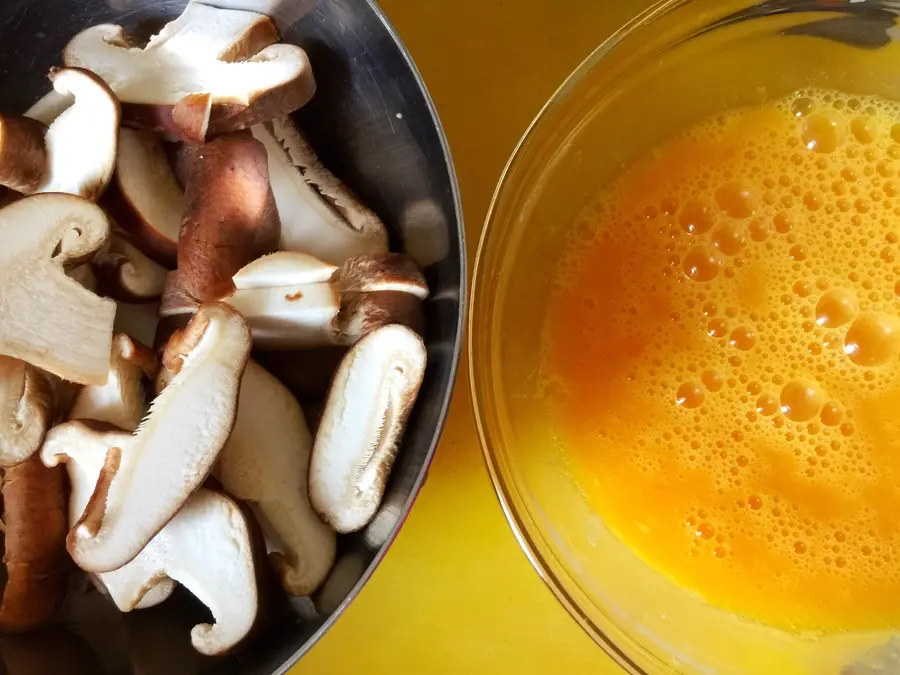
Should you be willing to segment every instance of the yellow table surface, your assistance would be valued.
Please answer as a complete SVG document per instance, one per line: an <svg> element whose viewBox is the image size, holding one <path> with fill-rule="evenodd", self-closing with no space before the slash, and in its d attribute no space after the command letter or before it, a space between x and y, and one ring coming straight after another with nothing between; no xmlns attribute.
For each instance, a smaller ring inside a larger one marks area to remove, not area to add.
<svg viewBox="0 0 900 675"><path fill-rule="evenodd" d="M293 671L294 675L516 673L614 674L621 672L557 602L520 549L504 517L486 471L474 423L465 361L459 375L448 422L429 479L394 546L365 589L335 626ZM424 77L448 135L460 183L466 223L470 273L489 202L504 164L527 125L566 76L608 35L650 4L649 0L382 0L381 4L400 33Z"/></svg>

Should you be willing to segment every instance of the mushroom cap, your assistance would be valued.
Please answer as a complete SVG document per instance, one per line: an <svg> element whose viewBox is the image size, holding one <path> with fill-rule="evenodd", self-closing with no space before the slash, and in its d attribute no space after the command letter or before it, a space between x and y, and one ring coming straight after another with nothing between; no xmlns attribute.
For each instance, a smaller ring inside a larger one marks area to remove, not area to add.
<svg viewBox="0 0 900 675"><path fill-rule="evenodd" d="M148 415L125 447L110 448L94 492L80 520L68 535L68 548L75 562L86 571L103 572L118 569L135 558L147 544L173 517L206 478L231 433L237 412L237 399L241 380L251 348L250 332L245 322L236 311L221 303L209 303L202 306L185 329L173 336L164 353L164 366L175 374L171 384L153 401Z"/></svg>
<svg viewBox="0 0 900 675"><path fill-rule="evenodd" d="M23 461L37 451L54 416L53 393L50 382L39 370L18 359L0 355L0 467L8 467Z"/></svg>
<svg viewBox="0 0 900 675"><path fill-rule="evenodd" d="M267 538L277 551L271 556L284 589L293 596L308 596L324 581L334 561L336 549L336 536L317 516L309 502L307 476L312 439L300 406L288 390L271 374L252 360L248 363L242 383L237 421L231 436L220 454L216 474L226 492L251 504Z"/></svg>
<svg viewBox="0 0 900 675"><path fill-rule="evenodd" d="M74 96L74 103L60 114L49 126L45 137L48 165L44 178L34 191L40 193L60 192L81 196L91 201L97 201L108 187L115 168L118 134L121 112L119 101L104 81L88 70L77 68L51 69L50 78L58 94Z"/></svg>
<svg viewBox="0 0 900 675"><path fill-rule="evenodd" d="M408 255L401 253L375 253L348 258L335 272L331 281L336 283L341 293L398 292L409 294L420 300L426 300L429 295L429 289L426 281L416 262Z"/></svg>
<svg viewBox="0 0 900 675"><path fill-rule="evenodd" d="M27 197L0 210L0 302L4 319L0 324L0 353L19 358L69 381L85 384L103 384L107 377L115 303L100 298L66 276L64 268L78 266L103 246L109 235L109 221L99 207L79 197L57 193Z"/></svg>
<svg viewBox="0 0 900 675"><path fill-rule="evenodd" d="M389 249L387 231L380 219L369 209L321 163L311 146L289 117L280 117L268 123L251 127L252 134L264 144L268 154L269 172L273 191L282 219L282 228L279 248L290 251L302 251L339 266L348 258L360 254L385 252Z"/></svg>
<svg viewBox="0 0 900 675"><path fill-rule="evenodd" d="M205 145L194 160L186 191L186 208L181 227L178 250L178 269L181 282L190 294L201 301L223 298L235 288L231 277L245 265L276 249L280 232L280 220L269 182L264 146L247 134L237 133L218 138Z"/></svg>
<svg viewBox="0 0 900 675"><path fill-rule="evenodd" d="M334 322L335 332L341 345L350 346L379 327L394 324L404 325L422 336L424 328L424 314L421 301L413 294L396 291L381 291L368 293L348 292L341 295L341 309Z"/></svg>
<svg viewBox="0 0 900 675"><path fill-rule="evenodd" d="M17 192L31 194L42 184L47 168L47 153L44 141L47 128L43 123L27 117L9 117L0 115L0 184Z"/></svg>
<svg viewBox="0 0 900 675"><path fill-rule="evenodd" d="M152 133L121 128L119 132L118 151L113 187L106 196L105 203L120 225L128 234L130 240L140 251L161 265L172 268L176 265L178 237L185 205L184 193L173 172L160 138Z"/></svg>
<svg viewBox="0 0 900 675"><path fill-rule="evenodd" d="M7 581L0 602L0 631L21 632L31 630L52 620L63 602L68 586L70 564L65 552L65 538L67 530L65 495L65 478L61 468L47 468L41 462L37 455L6 470L2 490L4 514L3 518L6 528L4 563L7 573Z"/></svg>
<svg viewBox="0 0 900 675"><path fill-rule="evenodd" d="M424 376L427 357L424 344L417 334L404 326L388 325L371 332L350 349L335 375L316 437L311 459L309 479L311 503L323 520L339 533L355 532L365 526L375 514L380 504L406 422L414 404Z"/></svg>

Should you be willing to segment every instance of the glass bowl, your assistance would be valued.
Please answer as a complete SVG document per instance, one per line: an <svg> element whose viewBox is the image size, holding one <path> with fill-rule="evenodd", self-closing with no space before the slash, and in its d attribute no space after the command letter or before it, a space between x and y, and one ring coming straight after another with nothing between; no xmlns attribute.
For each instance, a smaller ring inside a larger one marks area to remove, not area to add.
<svg viewBox="0 0 900 675"><path fill-rule="evenodd" d="M494 197L478 252L470 317L470 374L476 415L487 464L506 515L529 559L567 610L614 660L630 673L803 674L898 673L900 665L893 633L791 634L739 618L713 606L654 571L608 530L586 499L582 486L589 480L557 442L547 408L541 403L541 333L555 265L565 247L570 226L625 162L689 125L721 110L785 96L801 88L815 86L900 99L900 47L893 41L896 4L863 0L753 2L728 0L673 0L655 6L607 40L569 77L536 118L510 159Z"/></svg>

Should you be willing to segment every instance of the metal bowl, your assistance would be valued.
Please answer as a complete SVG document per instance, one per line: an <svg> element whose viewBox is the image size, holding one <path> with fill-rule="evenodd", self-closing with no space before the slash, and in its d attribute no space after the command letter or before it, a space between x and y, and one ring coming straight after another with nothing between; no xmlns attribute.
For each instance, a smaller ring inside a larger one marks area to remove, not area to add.
<svg viewBox="0 0 900 675"><path fill-rule="evenodd" d="M378 565L399 530L424 481L443 425L460 354L465 295L465 259L464 232L456 179L445 137L431 100L407 52L376 3L366 0L210 0L208 4L265 12L276 20L284 41L302 46L309 54L319 86L314 100L295 115L326 165L340 177L389 225L393 248L413 254L425 270L433 294L426 305L429 368L380 512L364 531L341 540L337 564L324 586L311 600L292 600L279 618L229 656L214 660L195 656L189 645L189 628L206 612L184 591L157 608L122 615L102 597L78 601L66 608L64 624L47 635L0 640L0 652L5 645L37 655L74 642L90 647L99 659L94 666L76 663L76 651L82 656L91 650L75 649L71 660L54 672L160 675L223 674L266 675L285 672L322 636L356 595ZM62 48L80 30L97 23L119 23L136 36L149 36L181 12L187 0L2 0L0 10L0 110L20 114L50 88L45 75L59 60Z"/></svg>

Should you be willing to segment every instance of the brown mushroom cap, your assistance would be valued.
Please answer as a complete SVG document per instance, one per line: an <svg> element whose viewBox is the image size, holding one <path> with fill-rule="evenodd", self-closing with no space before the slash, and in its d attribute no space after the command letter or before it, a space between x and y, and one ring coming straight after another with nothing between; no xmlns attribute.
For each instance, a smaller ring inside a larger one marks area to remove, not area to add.
<svg viewBox="0 0 900 675"><path fill-rule="evenodd" d="M185 204L184 193L173 172L161 140L154 134L122 128L119 132L118 152L113 187L106 195L104 204L119 224L128 234L130 241L143 253L161 265L171 268L176 266L178 237Z"/></svg>
<svg viewBox="0 0 900 675"><path fill-rule="evenodd" d="M378 292L400 292L411 295L420 300L425 300L429 295L429 289L426 281L416 262L408 255L401 253L375 253L351 257L345 261L333 274L332 281L337 284L341 293L353 292L357 293Z"/></svg>
<svg viewBox="0 0 900 675"><path fill-rule="evenodd" d="M0 184L18 192L31 194L42 184L47 168L47 154L44 138L48 128L40 122L26 117L17 118L0 115Z"/></svg>
<svg viewBox="0 0 900 675"><path fill-rule="evenodd" d="M62 468L46 468L37 455L6 470L2 490L6 531L4 559L8 577L0 605L0 631L21 632L31 630L52 620L63 602L68 586L68 579L71 566L65 551L65 540L67 529L65 487L65 479Z"/></svg>
<svg viewBox="0 0 900 675"><path fill-rule="evenodd" d="M194 161L186 192L187 205L181 228L178 250L178 270L181 281L188 292L200 301L224 298L235 288L231 277L246 264L276 249L280 233L280 220L269 183L265 148L248 134L238 133L220 137L205 145Z"/></svg>

